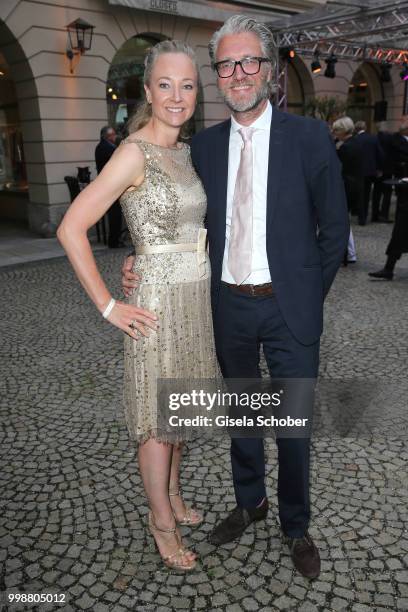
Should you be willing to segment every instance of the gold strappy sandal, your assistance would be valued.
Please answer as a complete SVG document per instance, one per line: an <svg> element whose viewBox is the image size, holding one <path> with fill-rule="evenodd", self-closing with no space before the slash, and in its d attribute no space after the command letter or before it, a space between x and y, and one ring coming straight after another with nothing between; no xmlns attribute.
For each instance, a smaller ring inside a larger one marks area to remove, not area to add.
<svg viewBox="0 0 408 612"><path fill-rule="evenodd" d="M173 509L173 513L178 524L183 526L187 526L194 527L200 525L204 520L202 515L194 508L188 506L183 502L185 510L185 514L182 520L178 520ZM175 492L169 491L169 497L176 496L181 497L180 488ZM198 518L194 519L194 512Z"/></svg>
<svg viewBox="0 0 408 612"><path fill-rule="evenodd" d="M153 537L156 547L165 565L170 569L182 572L188 572L194 570L197 564L195 559L188 560L186 557L187 550L183 547L179 541L176 530L176 527L168 529L160 528L155 524L153 514L149 511L148 523L150 532ZM164 556L160 553L159 547L154 537L154 531L172 534L174 534L178 546L176 551L170 555Z"/></svg>

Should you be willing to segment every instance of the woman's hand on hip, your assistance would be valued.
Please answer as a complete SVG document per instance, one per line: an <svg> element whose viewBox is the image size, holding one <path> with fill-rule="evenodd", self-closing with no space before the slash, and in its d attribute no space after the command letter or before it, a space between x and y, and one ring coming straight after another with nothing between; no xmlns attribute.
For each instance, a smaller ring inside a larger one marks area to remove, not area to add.
<svg viewBox="0 0 408 612"><path fill-rule="evenodd" d="M137 340L140 334L146 337L150 335L149 328L156 332L158 328L157 320L157 316L148 310L132 305L120 301L116 301L112 311L106 319L111 323L123 331L131 337Z"/></svg>
<svg viewBox="0 0 408 612"><path fill-rule="evenodd" d="M122 289L126 298L132 295L134 289L138 287L140 280L140 276L132 271L133 266L135 261L135 257L131 255L126 258L123 263L122 270Z"/></svg>

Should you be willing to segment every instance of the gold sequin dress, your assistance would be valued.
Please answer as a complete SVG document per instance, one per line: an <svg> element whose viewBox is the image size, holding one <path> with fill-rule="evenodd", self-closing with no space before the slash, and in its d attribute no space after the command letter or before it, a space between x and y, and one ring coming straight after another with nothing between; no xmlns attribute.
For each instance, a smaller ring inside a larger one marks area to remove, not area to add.
<svg viewBox="0 0 408 612"><path fill-rule="evenodd" d="M197 252L171 252L136 256L134 269L141 277L141 283L128 302L154 312L158 317L159 331L151 331L148 338L142 336L136 341L125 335L125 366L124 391L125 417L130 437L137 442L142 442L152 437L164 442L178 442L187 436L178 432L170 433L158 426L157 402L157 378L204 379L214 378L219 374L215 353L210 302L210 268L207 252L204 257L204 266L197 266ZM127 137L122 144L136 141L145 158L145 180L139 187L126 191L119 200L136 250L138 246L189 243L196 243L200 228L202 228L206 209L206 197L201 183L192 166L189 146L180 142L180 148L171 149Z"/></svg>

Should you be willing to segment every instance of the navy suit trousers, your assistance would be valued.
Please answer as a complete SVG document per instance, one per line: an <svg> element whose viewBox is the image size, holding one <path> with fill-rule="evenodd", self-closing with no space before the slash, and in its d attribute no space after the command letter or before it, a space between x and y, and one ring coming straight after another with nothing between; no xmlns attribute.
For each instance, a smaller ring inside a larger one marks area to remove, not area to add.
<svg viewBox="0 0 408 612"><path fill-rule="evenodd" d="M227 378L260 378L260 350L262 346L271 378L317 378L319 355L319 342L307 346L299 343L290 332L281 313L275 296L255 297L244 295L222 283L214 315L214 326L217 354L223 376ZM278 450L278 492L279 516L283 532L290 537L302 537L308 527L310 514L309 483L310 443L308 439L281 438L277 440ZM262 438L233 438L231 442L231 459L234 488L238 507L254 508L266 497L264 444Z"/></svg>

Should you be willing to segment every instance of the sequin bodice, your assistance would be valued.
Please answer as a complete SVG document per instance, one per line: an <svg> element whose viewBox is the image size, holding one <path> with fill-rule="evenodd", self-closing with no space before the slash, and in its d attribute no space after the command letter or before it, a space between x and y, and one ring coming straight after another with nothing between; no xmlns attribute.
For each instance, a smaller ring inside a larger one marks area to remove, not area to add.
<svg viewBox="0 0 408 612"><path fill-rule="evenodd" d="M197 241L198 230L203 227L204 218L206 210L206 197L201 183L192 165L189 146L183 143L179 148L170 149L142 141L126 138L123 143L136 142L145 155L145 179L140 186L124 192L120 199L122 208L134 245L158 245L170 243L193 243ZM170 254L138 255L135 268L142 277L142 282L186 282L196 279L196 253L172 253Z"/></svg>

